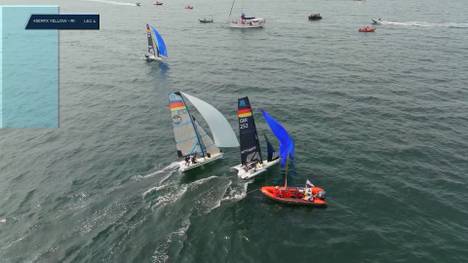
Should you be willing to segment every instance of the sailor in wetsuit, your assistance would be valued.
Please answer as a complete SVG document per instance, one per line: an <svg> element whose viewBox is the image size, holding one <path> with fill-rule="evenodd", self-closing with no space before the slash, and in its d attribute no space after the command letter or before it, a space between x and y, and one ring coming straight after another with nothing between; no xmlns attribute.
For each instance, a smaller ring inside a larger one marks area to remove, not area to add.
<svg viewBox="0 0 468 263"><path fill-rule="evenodd" d="M316 196L313 196L312 189L315 186L308 180L307 179L306 184L304 190L304 195L303 199L307 201L313 201L313 198Z"/></svg>

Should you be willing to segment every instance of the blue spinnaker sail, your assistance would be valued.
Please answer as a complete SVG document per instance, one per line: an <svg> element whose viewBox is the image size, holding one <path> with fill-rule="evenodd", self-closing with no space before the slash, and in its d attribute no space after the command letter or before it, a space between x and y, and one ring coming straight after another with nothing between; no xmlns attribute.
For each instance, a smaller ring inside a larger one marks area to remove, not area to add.
<svg viewBox="0 0 468 263"><path fill-rule="evenodd" d="M281 162L281 166L284 167L286 163L288 157L292 159L294 158L294 142L284 127L275 119L269 115L266 111L262 110L262 113L266 121L273 133L279 141L280 154Z"/></svg>
<svg viewBox="0 0 468 263"><path fill-rule="evenodd" d="M150 27L152 28L154 35L155 33L155 37L157 45L157 46L159 53L160 56L164 56L167 57L167 51L165 43L162 37L156 29L152 26Z"/></svg>
<svg viewBox="0 0 468 263"><path fill-rule="evenodd" d="M279 157L275 150L273 146L270 142L265 133L264 136L267 146L267 161L270 162L278 158Z"/></svg>

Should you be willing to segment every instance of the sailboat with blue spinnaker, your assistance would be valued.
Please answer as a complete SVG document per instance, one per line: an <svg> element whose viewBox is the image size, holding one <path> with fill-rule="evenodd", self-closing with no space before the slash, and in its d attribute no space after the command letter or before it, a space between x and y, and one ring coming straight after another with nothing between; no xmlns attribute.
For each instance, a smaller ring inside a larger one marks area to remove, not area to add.
<svg viewBox="0 0 468 263"><path fill-rule="evenodd" d="M279 159L273 147L265 134L265 140L267 144L267 159L263 160L258 136L254 118L250 102L248 97L238 98L238 109L237 113L239 124L239 129L241 164L231 167L238 172L238 176L242 179L250 179L266 171L270 167L278 163Z"/></svg>
<svg viewBox="0 0 468 263"><path fill-rule="evenodd" d="M148 24L146 24L147 42L148 40L147 48L147 52L145 55L145 57L148 62L155 61L162 61L163 57L168 57L167 49L164 40L158 31L152 26Z"/></svg>

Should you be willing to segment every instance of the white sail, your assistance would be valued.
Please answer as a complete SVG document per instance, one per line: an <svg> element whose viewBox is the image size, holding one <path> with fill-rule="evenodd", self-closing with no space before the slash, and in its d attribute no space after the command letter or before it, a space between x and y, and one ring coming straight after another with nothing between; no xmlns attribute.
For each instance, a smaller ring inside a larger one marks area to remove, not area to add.
<svg viewBox="0 0 468 263"><path fill-rule="evenodd" d="M193 96L181 92L197 109L200 113L207 123L211 131L216 146L221 147L239 147L239 143L235 134L231 126L222 114L215 108L211 105Z"/></svg>
<svg viewBox="0 0 468 263"><path fill-rule="evenodd" d="M220 151L218 147L217 148L213 141L205 131L198 123L195 119L194 121L194 125L196 128L199 134L200 138L203 142L205 153L208 153L212 155L220 153Z"/></svg>

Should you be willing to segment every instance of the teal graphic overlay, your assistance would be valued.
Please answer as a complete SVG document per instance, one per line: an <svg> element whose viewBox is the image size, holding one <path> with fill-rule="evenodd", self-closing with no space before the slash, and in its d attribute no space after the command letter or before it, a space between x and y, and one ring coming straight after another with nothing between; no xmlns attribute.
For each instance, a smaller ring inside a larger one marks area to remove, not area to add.
<svg viewBox="0 0 468 263"><path fill-rule="evenodd" d="M1 89L0 94L1 104L0 119L2 128L59 128L59 43L57 30L24 30L32 14L59 14L59 6L47 6L0 6L1 57L0 70Z"/></svg>

